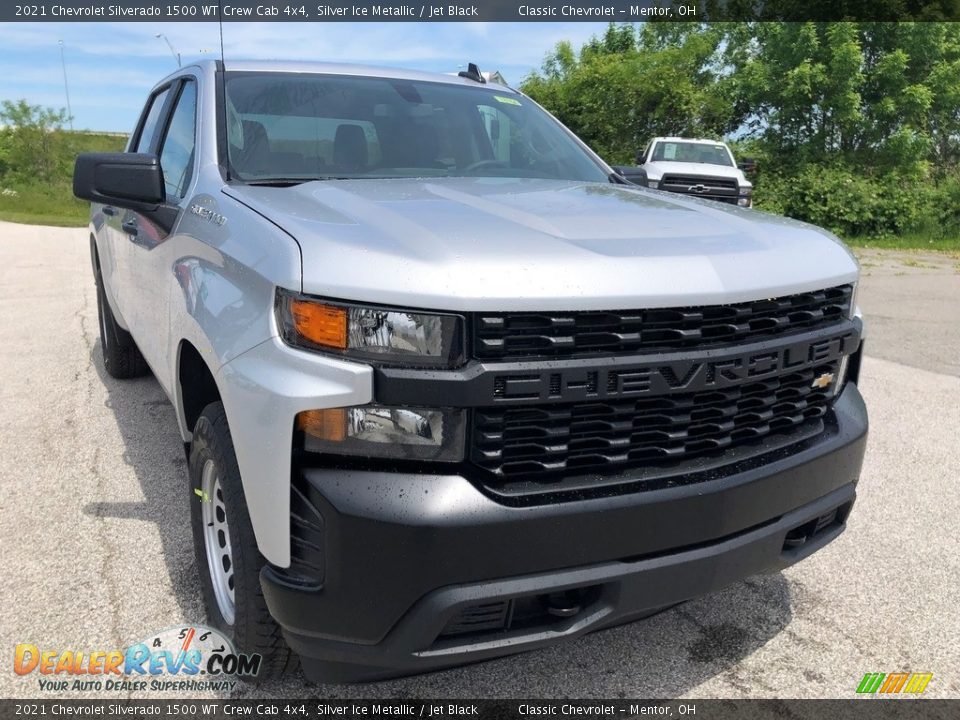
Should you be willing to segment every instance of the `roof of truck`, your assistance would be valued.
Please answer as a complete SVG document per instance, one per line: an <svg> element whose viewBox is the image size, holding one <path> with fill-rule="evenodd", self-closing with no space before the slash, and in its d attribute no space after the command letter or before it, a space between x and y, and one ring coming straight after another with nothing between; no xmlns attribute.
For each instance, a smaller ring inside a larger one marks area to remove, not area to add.
<svg viewBox="0 0 960 720"><path fill-rule="evenodd" d="M483 85L467 78L459 77L455 72L450 74L412 70L393 67L386 67L358 64L323 62L264 60L244 60L227 60L224 64L226 71L250 72L305 73L360 76L443 83L479 87ZM508 86L497 83L492 83L498 92L517 92ZM215 65L217 61L211 59L192 64L203 66Z"/></svg>

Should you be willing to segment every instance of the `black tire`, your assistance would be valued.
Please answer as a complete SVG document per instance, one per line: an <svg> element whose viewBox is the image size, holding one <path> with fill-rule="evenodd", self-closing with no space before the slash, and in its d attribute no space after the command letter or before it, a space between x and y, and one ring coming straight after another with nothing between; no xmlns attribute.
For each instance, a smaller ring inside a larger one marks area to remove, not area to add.
<svg viewBox="0 0 960 720"><path fill-rule="evenodd" d="M95 277L97 294L98 320L100 331L101 347L105 369L112 378L127 379L144 376L150 371L131 334L117 324L105 294L102 278L97 263Z"/></svg>
<svg viewBox="0 0 960 720"><path fill-rule="evenodd" d="M238 653L259 654L263 657L258 676L241 678L248 681L259 682L277 678L296 667L297 657L288 647L277 624L268 611L260 582L260 571L267 562L259 551L250 521L232 440L223 404L215 401L204 409L194 428L189 461L191 518L198 572L209 624L231 639ZM211 461L219 481L220 493L216 498L224 505L233 575L233 623L225 617L218 602L207 554L202 504L215 499L204 497L203 482L204 469Z"/></svg>

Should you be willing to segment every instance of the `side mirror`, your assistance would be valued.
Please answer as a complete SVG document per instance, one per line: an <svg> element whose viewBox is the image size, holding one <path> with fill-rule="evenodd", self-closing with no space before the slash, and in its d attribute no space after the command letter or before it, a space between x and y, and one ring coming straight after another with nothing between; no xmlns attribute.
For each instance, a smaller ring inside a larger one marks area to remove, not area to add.
<svg viewBox="0 0 960 720"><path fill-rule="evenodd" d="M163 177L158 158L150 154L118 153L84 153L77 156L74 169L73 190L75 196L92 202L107 204L143 212L153 211L166 200Z"/></svg>
<svg viewBox="0 0 960 720"><path fill-rule="evenodd" d="M637 165L642 165L644 162L644 150L640 149L642 150L637 150L635 158Z"/></svg>
<svg viewBox="0 0 960 720"><path fill-rule="evenodd" d="M624 166L612 166L617 173L631 184L639 185L647 187L647 174L646 170L640 167Z"/></svg>

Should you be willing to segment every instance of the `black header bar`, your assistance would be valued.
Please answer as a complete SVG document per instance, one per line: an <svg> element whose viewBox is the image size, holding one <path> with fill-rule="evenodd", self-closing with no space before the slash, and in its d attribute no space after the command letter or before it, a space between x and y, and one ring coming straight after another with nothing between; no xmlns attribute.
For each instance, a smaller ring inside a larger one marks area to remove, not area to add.
<svg viewBox="0 0 960 720"><path fill-rule="evenodd" d="M129 700L120 697L106 700L0 700L2 718L26 717L116 718L135 717L191 719L248 718L285 720L315 718L345 720L465 720L469 718L484 720L609 720L613 718L671 718L675 720L746 720L789 717L795 720L913 720L955 717L960 707L960 700L851 699L847 700L636 700L626 699L564 700L365 700L275 699L253 700L207 700L184 697L156 700Z"/></svg>
<svg viewBox="0 0 960 720"><path fill-rule="evenodd" d="M876 21L927 21L960 20L960 0L529 0L481 0L452 2L413 0L224 0L174 0L170 3L145 0L30 0L0 4L0 22L215 22L221 19L225 22L379 22L428 21L532 22L753 21L837 21L841 20Z"/></svg>

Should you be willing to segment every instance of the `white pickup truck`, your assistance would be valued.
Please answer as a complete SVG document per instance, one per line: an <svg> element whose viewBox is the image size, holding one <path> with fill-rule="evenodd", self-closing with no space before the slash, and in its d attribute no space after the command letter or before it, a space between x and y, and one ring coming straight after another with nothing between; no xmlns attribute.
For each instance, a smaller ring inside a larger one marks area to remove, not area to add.
<svg viewBox="0 0 960 720"><path fill-rule="evenodd" d="M642 153L638 154L637 163L646 172L647 187L678 193L696 196L750 208L752 204L753 185L738 166L731 151L725 143L712 140L674 137L656 137L649 141Z"/></svg>

